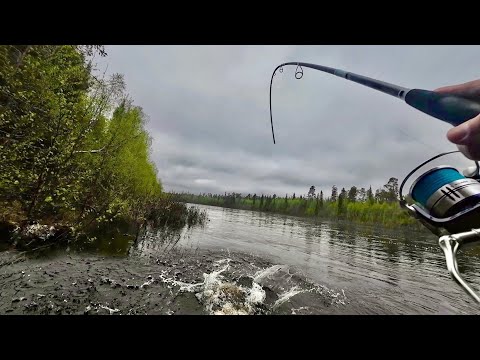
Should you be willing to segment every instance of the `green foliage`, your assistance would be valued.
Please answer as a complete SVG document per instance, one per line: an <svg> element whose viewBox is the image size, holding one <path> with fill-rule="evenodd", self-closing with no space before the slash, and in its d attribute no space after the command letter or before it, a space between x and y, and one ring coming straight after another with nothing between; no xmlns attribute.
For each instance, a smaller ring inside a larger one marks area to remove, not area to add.
<svg viewBox="0 0 480 360"><path fill-rule="evenodd" d="M349 191L348 194L348 200L351 202L355 202L357 199L358 191L356 186L352 186Z"/></svg>
<svg viewBox="0 0 480 360"><path fill-rule="evenodd" d="M239 194L227 194L223 195L209 194L197 195L186 193L172 194L176 200L184 202L215 206L232 207L240 209L271 212L289 215L325 219L345 219L353 222L376 223L391 227L408 225L420 227L417 222L401 209L395 195L395 185L399 183L391 177L387 185L392 185L390 196L379 197L375 200L371 186L367 192L363 187L358 193L355 185L347 192L343 187L339 195L336 186L332 188L335 201L330 198L324 199L323 190L315 197L306 198L287 195L283 198L275 199L271 196L262 194L259 202L256 195L257 201L249 197L243 197ZM234 196L236 201L231 201Z"/></svg>
<svg viewBox="0 0 480 360"><path fill-rule="evenodd" d="M142 222L146 215L146 209L161 198L162 188L154 165L150 159L150 137L145 129L146 117L140 108L133 105L125 91L125 84L121 75L116 74L106 79L97 77L93 74L90 57L95 52L105 55L103 48L98 46L42 46L0 46L0 205L7 207L14 202L20 205L20 210L27 219L60 221L86 227L111 222L120 217Z"/></svg>
<svg viewBox="0 0 480 360"><path fill-rule="evenodd" d="M336 185L333 185L332 188L331 197L330 197L332 201L336 201L337 199L337 195L338 189Z"/></svg>

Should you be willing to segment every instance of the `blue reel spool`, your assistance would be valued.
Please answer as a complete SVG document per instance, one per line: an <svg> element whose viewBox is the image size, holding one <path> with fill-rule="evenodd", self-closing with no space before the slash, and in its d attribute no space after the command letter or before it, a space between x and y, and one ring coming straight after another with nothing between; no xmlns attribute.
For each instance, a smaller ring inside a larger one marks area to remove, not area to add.
<svg viewBox="0 0 480 360"><path fill-rule="evenodd" d="M432 216L443 218L447 218L464 211L477 205L480 201L480 183L476 180L471 178L467 178L456 169L448 166L440 166L432 169L423 174L412 184L410 193L413 200L429 212Z"/></svg>
<svg viewBox="0 0 480 360"><path fill-rule="evenodd" d="M412 186L410 192L413 199L424 207L426 207L428 199L438 190L444 186L457 180L466 179L466 178L454 168L450 167L442 167L440 168L436 168L429 171L420 176Z"/></svg>

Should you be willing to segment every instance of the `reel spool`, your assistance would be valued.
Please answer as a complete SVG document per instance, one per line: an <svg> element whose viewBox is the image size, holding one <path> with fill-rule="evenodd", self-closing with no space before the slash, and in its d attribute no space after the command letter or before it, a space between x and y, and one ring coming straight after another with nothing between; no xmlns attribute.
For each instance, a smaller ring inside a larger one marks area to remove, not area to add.
<svg viewBox="0 0 480 360"><path fill-rule="evenodd" d="M439 166L427 171L420 176L412 185L409 192L412 199L418 203L433 215L440 218L450 217L464 210L471 208L480 201L480 183L473 179L464 177L457 169L447 166Z"/></svg>
<svg viewBox="0 0 480 360"><path fill-rule="evenodd" d="M407 200L403 198L402 190L408 178L421 167L439 157L460 151L453 151L440 154L424 162L409 173L403 181L399 189L400 205L436 235L439 235L439 244L445 255L447 268L451 275L476 301L480 303L480 298L475 292L462 278L459 272L456 259L456 254L461 245L480 241L480 185L479 164L475 161L475 168L468 168L463 173L450 166L437 166L423 173L411 185Z"/></svg>
<svg viewBox="0 0 480 360"><path fill-rule="evenodd" d="M480 227L480 181L478 165L474 171L469 170L462 173L454 167L448 166L437 166L421 174L412 184L407 197L408 201L403 198L402 191L406 181L415 171L429 162L443 155L454 153L450 152L441 154L423 163L407 175L400 188L400 205L408 210L410 214L420 220L433 232L437 235L467 231L475 227Z"/></svg>

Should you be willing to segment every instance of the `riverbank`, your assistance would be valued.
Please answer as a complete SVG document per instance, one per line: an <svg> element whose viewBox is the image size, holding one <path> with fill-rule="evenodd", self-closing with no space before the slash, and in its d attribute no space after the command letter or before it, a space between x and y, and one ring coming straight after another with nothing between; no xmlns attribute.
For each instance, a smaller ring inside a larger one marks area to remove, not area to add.
<svg viewBox="0 0 480 360"><path fill-rule="evenodd" d="M84 245L92 240L110 238L120 238L124 237L136 239L141 231L147 228L169 229L167 231L175 231L185 227L204 226L208 219L206 211L202 210L195 206L187 206L186 204L173 201L167 196L162 196L162 200L153 206L146 217L134 220L127 218L116 219L115 221L97 224L92 224L88 227L82 227L72 223L66 223L62 221L52 221L47 218L42 218L37 221L27 219L15 213L0 215L0 250L10 248L22 251L30 251L40 248L56 246L76 246L77 244Z"/></svg>
<svg viewBox="0 0 480 360"><path fill-rule="evenodd" d="M409 228L417 231L428 232L418 221L414 219L403 210L397 202L387 203L350 202L346 201L339 206L339 202L325 201L320 201L314 198L310 199L304 198L301 199L265 198L269 200L257 199L255 200L241 197L223 196L208 196L188 194L172 194L173 198L178 201L194 204L236 209L256 211L258 212L279 214L311 219L320 221L325 220L334 220L348 221L358 224L380 225L385 228L396 229Z"/></svg>

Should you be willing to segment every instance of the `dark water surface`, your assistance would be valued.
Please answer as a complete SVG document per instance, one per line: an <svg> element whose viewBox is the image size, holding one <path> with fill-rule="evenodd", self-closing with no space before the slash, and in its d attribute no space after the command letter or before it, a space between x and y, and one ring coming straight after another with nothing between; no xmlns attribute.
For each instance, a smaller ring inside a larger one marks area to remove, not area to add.
<svg viewBox="0 0 480 360"><path fill-rule="evenodd" d="M209 220L204 227L185 228L180 231L149 230L142 233L136 241L133 236L102 237L64 249L48 250L40 257L31 258L6 251L0 255L0 313L47 313L164 314L480 314L480 308L450 277L446 269L444 257L436 237L426 232L419 233L410 229L392 230L343 222L313 222L306 219L241 210L195 205L207 211ZM475 289L480 289L480 253L473 248L459 254L459 269Z"/></svg>

